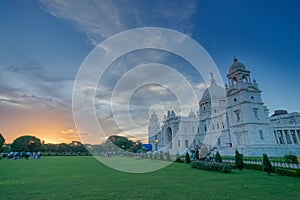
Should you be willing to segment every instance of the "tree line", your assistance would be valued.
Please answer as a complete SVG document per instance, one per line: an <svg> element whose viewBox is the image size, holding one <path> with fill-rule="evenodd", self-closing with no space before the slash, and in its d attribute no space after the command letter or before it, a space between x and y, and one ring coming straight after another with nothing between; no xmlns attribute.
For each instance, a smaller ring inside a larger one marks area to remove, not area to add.
<svg viewBox="0 0 300 200"><path fill-rule="evenodd" d="M89 152L93 153L109 151L113 151L124 150L132 152L138 152L142 151L143 147L141 141L137 141L135 142L127 138L128 137L114 135L110 136L104 143L96 145L83 144L78 141L73 141L67 145L67 143L53 144L49 143L45 144L45 142L34 136L27 135L19 137L10 144L4 145L5 140L2 134L0 132L0 152L37 152L42 151L40 152L57 153L74 153L78 154L82 153L89 154Z"/></svg>

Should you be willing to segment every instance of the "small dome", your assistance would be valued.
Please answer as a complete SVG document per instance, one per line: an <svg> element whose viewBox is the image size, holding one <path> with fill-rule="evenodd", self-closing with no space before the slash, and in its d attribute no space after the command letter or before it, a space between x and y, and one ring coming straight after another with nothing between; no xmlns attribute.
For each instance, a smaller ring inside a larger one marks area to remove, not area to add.
<svg viewBox="0 0 300 200"><path fill-rule="evenodd" d="M237 61L239 60L235 57L234 57L233 61L234 63L230 66L229 71L229 73L231 73L239 69L244 70L246 69L245 65Z"/></svg>
<svg viewBox="0 0 300 200"><path fill-rule="evenodd" d="M196 116L194 112L192 111L194 110L191 110L188 116L190 118L195 118Z"/></svg>
<svg viewBox="0 0 300 200"><path fill-rule="evenodd" d="M157 114L156 114L154 110L151 116L152 119L158 118Z"/></svg>

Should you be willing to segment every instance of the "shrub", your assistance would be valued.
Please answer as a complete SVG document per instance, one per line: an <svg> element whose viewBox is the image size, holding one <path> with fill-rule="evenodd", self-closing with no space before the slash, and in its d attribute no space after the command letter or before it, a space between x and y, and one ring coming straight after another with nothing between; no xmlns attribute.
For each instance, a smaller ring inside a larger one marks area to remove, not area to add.
<svg viewBox="0 0 300 200"><path fill-rule="evenodd" d="M152 151L149 155L149 158L152 159L153 159L153 155Z"/></svg>
<svg viewBox="0 0 300 200"><path fill-rule="evenodd" d="M270 174L272 170L272 166L271 162L270 162L268 157L267 154L263 154L263 161L262 166L263 170L267 172L269 174Z"/></svg>
<svg viewBox="0 0 300 200"><path fill-rule="evenodd" d="M163 153L164 152L160 151L159 156L159 160L164 160Z"/></svg>
<svg viewBox="0 0 300 200"><path fill-rule="evenodd" d="M293 176L297 177L295 176L300 176L300 170L298 169L299 170L293 169L277 168L275 168L275 173L279 175Z"/></svg>
<svg viewBox="0 0 300 200"><path fill-rule="evenodd" d="M245 165L244 163L244 168L247 169L256 170L263 171L263 169L261 165L255 164L250 164L246 163Z"/></svg>
<svg viewBox="0 0 300 200"><path fill-rule="evenodd" d="M157 160L158 158L158 153L156 152L155 151L153 159Z"/></svg>
<svg viewBox="0 0 300 200"><path fill-rule="evenodd" d="M235 164L237 168L241 171L244 167L243 156L243 154L240 154L237 149L235 152Z"/></svg>
<svg viewBox="0 0 300 200"><path fill-rule="evenodd" d="M215 156L215 161L221 163L222 163L222 158L218 151L217 152Z"/></svg>
<svg viewBox="0 0 300 200"><path fill-rule="evenodd" d="M289 155L285 155L284 158L284 162L296 164L298 164L297 156L296 155L288 154Z"/></svg>
<svg viewBox="0 0 300 200"><path fill-rule="evenodd" d="M185 163L190 164L191 162L190 157L188 151L185 156Z"/></svg>
<svg viewBox="0 0 300 200"><path fill-rule="evenodd" d="M176 160L174 161L180 163L181 162L181 158L179 157L181 157L179 153L176 154Z"/></svg>
<svg viewBox="0 0 300 200"><path fill-rule="evenodd" d="M149 154L145 153L145 159L148 159L148 155Z"/></svg>
<svg viewBox="0 0 300 200"><path fill-rule="evenodd" d="M213 171L217 171L227 173L231 171L232 170L232 166L230 164L215 162L196 161L191 163L191 167L194 168L206 170Z"/></svg>
<svg viewBox="0 0 300 200"><path fill-rule="evenodd" d="M169 152L167 151L165 154L166 159L167 161L171 161L171 157Z"/></svg>

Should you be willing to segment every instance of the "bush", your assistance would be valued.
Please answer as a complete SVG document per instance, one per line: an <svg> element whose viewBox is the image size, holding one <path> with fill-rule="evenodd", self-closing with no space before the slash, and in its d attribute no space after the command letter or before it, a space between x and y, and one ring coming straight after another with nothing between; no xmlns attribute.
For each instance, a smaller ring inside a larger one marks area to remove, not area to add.
<svg viewBox="0 0 300 200"><path fill-rule="evenodd" d="M293 169L277 168L275 168L275 173L279 175L292 176L296 176L294 177L299 176L300 176L300 170L298 169L299 170Z"/></svg>
<svg viewBox="0 0 300 200"><path fill-rule="evenodd" d="M175 162L178 162L179 163L184 161L181 161L181 157L179 153L176 154L176 158Z"/></svg>
<svg viewBox="0 0 300 200"><path fill-rule="evenodd" d="M230 164L215 162L196 161L191 163L191 167L194 168L206 170L213 171L217 171L227 173L231 171L232 170L232 166Z"/></svg>
<svg viewBox="0 0 300 200"><path fill-rule="evenodd" d="M267 172L269 174L270 174L272 170L272 166L271 162L270 162L268 157L267 154L263 154L263 161L262 166L263 170Z"/></svg>
<svg viewBox="0 0 300 200"><path fill-rule="evenodd" d="M219 153L218 150L215 156L215 161L221 163L222 163L222 158Z"/></svg>
<svg viewBox="0 0 300 200"><path fill-rule="evenodd" d="M241 171L244 167L243 156L243 154L240 154L237 149L235 152L235 164L237 168Z"/></svg>
<svg viewBox="0 0 300 200"><path fill-rule="evenodd" d="M284 158L284 162L289 163L298 164L298 160L296 155L288 154L290 155L285 155Z"/></svg>
<svg viewBox="0 0 300 200"><path fill-rule="evenodd" d="M164 152L160 151L159 156L159 160L164 160L163 153Z"/></svg>
<svg viewBox="0 0 300 200"><path fill-rule="evenodd" d="M155 151L153 159L157 160L158 158L158 153L156 152Z"/></svg>
<svg viewBox="0 0 300 200"><path fill-rule="evenodd" d="M190 164L191 162L190 158L189 153L186 153L185 158L185 163Z"/></svg>
<svg viewBox="0 0 300 200"><path fill-rule="evenodd" d="M166 159L167 161L171 161L171 157L169 152L167 151L165 154Z"/></svg>
<svg viewBox="0 0 300 200"><path fill-rule="evenodd" d="M256 170L263 171L263 169L261 165L257 164L250 164L246 163L245 165L244 163L244 167L245 169ZM272 172L274 172L274 168L272 168Z"/></svg>

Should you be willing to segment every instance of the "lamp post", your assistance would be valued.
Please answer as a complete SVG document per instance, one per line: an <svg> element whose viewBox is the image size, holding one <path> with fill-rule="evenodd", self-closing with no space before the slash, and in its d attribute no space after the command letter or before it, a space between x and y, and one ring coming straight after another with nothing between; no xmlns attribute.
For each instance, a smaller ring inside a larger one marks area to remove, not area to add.
<svg viewBox="0 0 300 200"><path fill-rule="evenodd" d="M157 139L155 140L156 148L156 152L158 149L158 144L159 140Z"/></svg>

